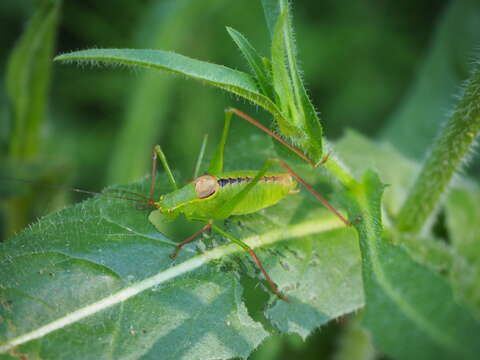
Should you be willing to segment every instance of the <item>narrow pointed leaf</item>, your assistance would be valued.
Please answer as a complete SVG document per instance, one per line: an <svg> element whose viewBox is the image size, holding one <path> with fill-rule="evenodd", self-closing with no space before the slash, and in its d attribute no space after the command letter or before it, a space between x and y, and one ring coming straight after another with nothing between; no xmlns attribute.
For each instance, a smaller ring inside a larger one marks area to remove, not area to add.
<svg viewBox="0 0 480 360"><path fill-rule="evenodd" d="M255 75L262 93L269 98L273 100L273 90L271 84L271 77L263 62L261 57L256 50L246 38L245 36L233 28L227 27L227 31L234 41L244 56Z"/></svg>
<svg viewBox="0 0 480 360"><path fill-rule="evenodd" d="M288 121L283 122L278 120L278 125L281 131L287 136L299 136L300 132L296 129L302 125L296 122L297 118L294 118L292 113L295 109L294 99L291 90L291 85L288 71L286 65L285 50L285 43L283 39L283 25L286 19L286 14L285 12L281 14L275 27L275 31L272 43L272 53L271 57L272 67L272 75L273 85L276 95L276 102L279 106L281 110L286 116Z"/></svg>
<svg viewBox="0 0 480 360"><path fill-rule="evenodd" d="M272 73L273 83L277 96L277 101L281 109L289 121L288 123L278 122L281 131L287 136L291 138L291 141L301 148L316 162L321 161L322 155L322 130L319 119L314 107L309 98L300 76L296 58L296 53L292 27L287 1L280 1L282 11L277 22L272 42Z"/></svg>
<svg viewBox="0 0 480 360"><path fill-rule="evenodd" d="M279 0L262 0L262 4L264 12L266 23L271 36L273 38L275 30L275 26L278 20L278 18L281 12L280 9L279 4Z"/></svg>
<svg viewBox="0 0 480 360"><path fill-rule="evenodd" d="M140 67L174 73L212 85L242 97L262 107L274 115L275 118L283 119L283 115L275 104L265 96L261 94L255 81L250 75L227 67L190 58L173 52L158 50L124 49L92 49L78 51L60 55L55 58L56 61L70 61L92 63L98 62Z"/></svg>
<svg viewBox="0 0 480 360"><path fill-rule="evenodd" d="M299 142L310 156L320 162L322 154L322 137L323 133L317 113L308 95L302 80L297 62L297 51L293 31L292 18L290 14L290 10L288 0L279 0L282 11L286 12L286 17L282 26L283 30L283 38L285 43L286 57L297 108L302 120L303 131L307 133L307 139Z"/></svg>

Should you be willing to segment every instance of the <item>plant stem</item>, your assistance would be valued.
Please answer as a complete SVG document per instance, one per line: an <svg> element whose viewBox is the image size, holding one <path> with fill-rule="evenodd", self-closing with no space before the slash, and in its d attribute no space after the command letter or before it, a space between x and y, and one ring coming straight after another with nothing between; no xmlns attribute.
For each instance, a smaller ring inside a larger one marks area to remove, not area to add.
<svg viewBox="0 0 480 360"><path fill-rule="evenodd" d="M321 166L324 166L326 170L342 184L347 189L357 182L353 176L349 172L343 164L336 159L330 156L326 162Z"/></svg>
<svg viewBox="0 0 480 360"><path fill-rule="evenodd" d="M396 227L402 232L417 233L423 229L435 212L454 174L461 168L462 164L468 157L469 152L480 129L480 63L477 64L465 86L464 91L456 109L446 124L441 130L424 165L399 214Z"/></svg>

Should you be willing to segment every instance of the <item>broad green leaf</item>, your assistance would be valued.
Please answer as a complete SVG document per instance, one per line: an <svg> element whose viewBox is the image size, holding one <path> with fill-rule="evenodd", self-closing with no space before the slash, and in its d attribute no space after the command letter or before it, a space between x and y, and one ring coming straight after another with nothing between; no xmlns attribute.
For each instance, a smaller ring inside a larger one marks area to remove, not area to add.
<svg viewBox="0 0 480 360"><path fill-rule="evenodd" d="M20 353L35 358L99 358L110 357L196 359L219 359L248 356L268 334L263 325L250 318L243 301L239 275L246 274L261 279L257 269L244 251L216 236L206 236L203 241L186 247L174 262L169 257L177 243L158 232L148 220L148 211L137 209L133 203L122 200L96 197L43 219L1 246L0 257L0 352ZM296 325L295 331L306 334L326 321L357 309L363 302L359 263L358 245L349 229L330 230L343 226L311 199L296 195L283 200L282 204L248 216L231 218L227 227L256 250L268 270L292 302L278 305L279 300L267 289L273 307L268 317L282 329L282 322L291 307L291 319ZM148 193L149 183L145 181L125 189L141 193ZM159 185L159 192L167 191L165 181ZM312 259L309 265L304 262L306 258Z"/></svg>
<svg viewBox="0 0 480 360"><path fill-rule="evenodd" d="M407 94L382 134L383 138L390 141L405 154L418 159L422 158L436 135L439 127L447 117L449 111L455 103L455 98L451 95L457 93L462 81L466 79L472 66L472 56L476 55L474 50L480 39L480 33L476 30L480 25L480 3L475 0L460 0L450 2L433 38L431 47L421 68L414 84Z"/></svg>
<svg viewBox="0 0 480 360"><path fill-rule="evenodd" d="M304 340L319 326L346 313L350 313L362 307L364 303L358 242L352 229L339 229L320 235L314 235L298 241L293 241L268 248L281 254L280 258L271 258L267 263L273 276L280 279L279 283L282 288L292 289L287 292L293 303L279 302L266 311L266 315L276 328L288 333L298 333Z"/></svg>
<svg viewBox="0 0 480 360"><path fill-rule="evenodd" d="M335 152L342 155L342 160L352 170L356 177L360 176L368 169L375 169L378 173L383 183L387 184L383 198L383 203L388 215L393 216L397 214L407 195L407 190L412 184L416 174L419 170L419 165L408 159L400 153L388 143L384 142L374 142L352 130L348 130L345 135L339 141L335 143Z"/></svg>
<svg viewBox="0 0 480 360"><path fill-rule="evenodd" d="M255 76L262 93L270 99L274 100L273 94L273 90L271 84L271 76L268 68L267 70L261 56L257 53L256 49L252 46L245 36L233 28L227 27L227 31L243 54Z"/></svg>
<svg viewBox="0 0 480 360"><path fill-rule="evenodd" d="M468 258L480 253L475 247L476 232L475 221L477 213L474 206L479 191L462 181L457 183L446 203L446 221L451 235L450 244L440 239L429 236L416 236L401 234L389 230L386 236L388 240L404 246L415 260L425 265L439 273L449 273L451 280L451 284L457 295L478 309L480 296L479 292L478 281L480 275L475 261L469 261ZM411 185L419 169L419 165L403 156L388 143L380 142L374 142L351 130L335 144L336 151L342 154L342 159L354 172L357 177L369 168L375 169L380 175L382 182L388 185L385 189L382 204L386 211L385 215L389 215L389 221L393 222L395 217L404 201L408 189ZM458 240L461 244L465 243L472 244L471 248L461 251L456 250ZM466 198L470 199L464 204Z"/></svg>
<svg viewBox="0 0 480 360"><path fill-rule="evenodd" d="M47 217L11 241L2 249L0 262L1 276L2 322L0 326L0 353L17 343L16 352L44 358L68 357L73 358L133 357L158 358L158 353L177 359L196 359L246 357L267 335L263 327L249 317L241 299L241 289L234 274L219 271L216 265L201 266L209 261L205 255L175 264L169 257L174 243L157 232L147 220L148 212L137 210L130 202L95 198ZM185 255L193 253L187 248ZM145 191L149 184L143 184Z"/></svg>
<svg viewBox="0 0 480 360"><path fill-rule="evenodd" d="M60 55L55 58L56 61L71 61L93 63L97 62L126 65L165 71L185 76L215 86L244 98L262 107L274 115L276 119L283 119L283 115L272 101L265 96L261 94L255 81L250 75L227 67L190 58L173 52L158 50L124 49L91 49L78 51Z"/></svg>
<svg viewBox="0 0 480 360"><path fill-rule="evenodd" d="M366 299L364 325L371 331L375 345L382 351L396 358L434 359L450 359L455 358L476 359L480 349L477 336L480 330L480 326L464 308L456 303L447 282L430 269L414 261L405 250L383 240L381 218L381 198L383 191L383 186L375 173L370 171L365 174L361 183L354 184L341 195L351 217L359 219L354 224L359 234L362 257L362 268Z"/></svg>
<svg viewBox="0 0 480 360"><path fill-rule="evenodd" d="M11 116L11 129L9 151L10 156L14 158L29 159L38 155L41 142L41 131L45 116L51 65L51 58L53 51L56 28L61 0L42 0L17 44L10 55L7 66L6 86Z"/></svg>

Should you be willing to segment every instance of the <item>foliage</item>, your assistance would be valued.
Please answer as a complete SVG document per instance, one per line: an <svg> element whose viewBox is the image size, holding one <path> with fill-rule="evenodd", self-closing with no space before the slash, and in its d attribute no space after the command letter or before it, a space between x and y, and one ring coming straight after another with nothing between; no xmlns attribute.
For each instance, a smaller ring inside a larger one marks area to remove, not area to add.
<svg viewBox="0 0 480 360"><path fill-rule="evenodd" d="M408 159L389 144L373 141L351 130L338 141L327 142L302 78L293 33L291 6L286 0L262 0L262 5L271 39L270 58L262 57L245 35L230 27L226 29L248 64L250 73L162 50L114 49L88 49L60 55L56 60L127 65L150 70L138 79L121 141L130 141L138 113L147 116L140 130L152 141L156 126L153 119L166 110L154 110L154 94L158 89L164 98L177 81L156 84L151 71L166 71L213 85L264 108L273 116L272 128L287 141L301 150L316 164L328 153L328 160L319 169L293 162L300 173L318 188L334 190L328 197L336 207L346 211L353 227L346 227L303 192L257 213L227 219L224 227L255 249L269 273L291 302L280 301L264 284L260 271L240 248L211 233L186 248L174 262L169 257L180 236L192 234L192 224L181 219L173 223L163 223L152 213L138 209L129 202L98 196L45 217L0 246L0 350L8 357L74 358L79 357L207 359L247 357L260 345L260 351L252 355L262 359L279 357L284 341L267 342L271 356L260 343L280 332L292 343L295 335L311 340L313 331L324 324L322 335L334 326L331 320L351 313L345 330L341 328L335 358L377 358L381 353L396 359L474 359L480 350L476 337L480 329L479 250L476 222L480 192L475 184L466 179L451 181L468 158L478 132L478 84L480 66L475 65L447 125L439 128L436 142L423 164ZM228 170L259 168L265 159L281 155L290 161L296 158L247 125L236 123L237 134L227 145L225 164ZM480 15L479 6L466 0L451 5L444 18L425 68L434 80L451 76L440 67L428 67L450 54L448 50L438 51L449 26L467 13L470 20ZM406 113L421 115L436 108L447 87L430 95L419 87L405 104ZM199 9L192 2L165 2L160 8L188 23ZM404 116L395 116L385 127L383 134L401 149L408 147L410 139L395 136L391 129L404 128ZM125 155L128 168L135 160L121 150L109 176L129 181L120 159ZM125 190L148 194L148 177L131 185L107 188L107 195ZM160 32L151 38L174 43L187 35L169 38L161 32L174 21L166 18L154 28ZM188 127L204 123L194 108L187 120ZM167 178L159 178L156 197L167 191ZM25 77L28 67L18 67L19 75L10 69L9 76ZM180 134L178 149L191 145ZM144 163L134 170L134 177L146 171ZM418 149L426 147L423 137L414 141ZM203 100L197 93L191 100L201 104ZM424 69L421 84L429 83Z"/></svg>

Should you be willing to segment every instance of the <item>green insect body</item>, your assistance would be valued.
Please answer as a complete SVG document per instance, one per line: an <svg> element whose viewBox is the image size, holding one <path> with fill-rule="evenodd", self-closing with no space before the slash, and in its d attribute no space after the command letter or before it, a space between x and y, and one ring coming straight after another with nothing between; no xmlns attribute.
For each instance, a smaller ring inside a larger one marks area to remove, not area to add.
<svg viewBox="0 0 480 360"><path fill-rule="evenodd" d="M204 175L197 178L192 182L181 188L170 193L161 196L159 201L155 203L161 212L170 217L175 217L182 212L187 217L203 217L213 219L223 219L231 215L242 215L252 213L276 204L290 193L296 192L297 183L289 173L268 172L261 176L257 184L249 190L226 216L218 212L221 206L245 190L246 186L253 181L259 171L233 171L214 175Z"/></svg>

